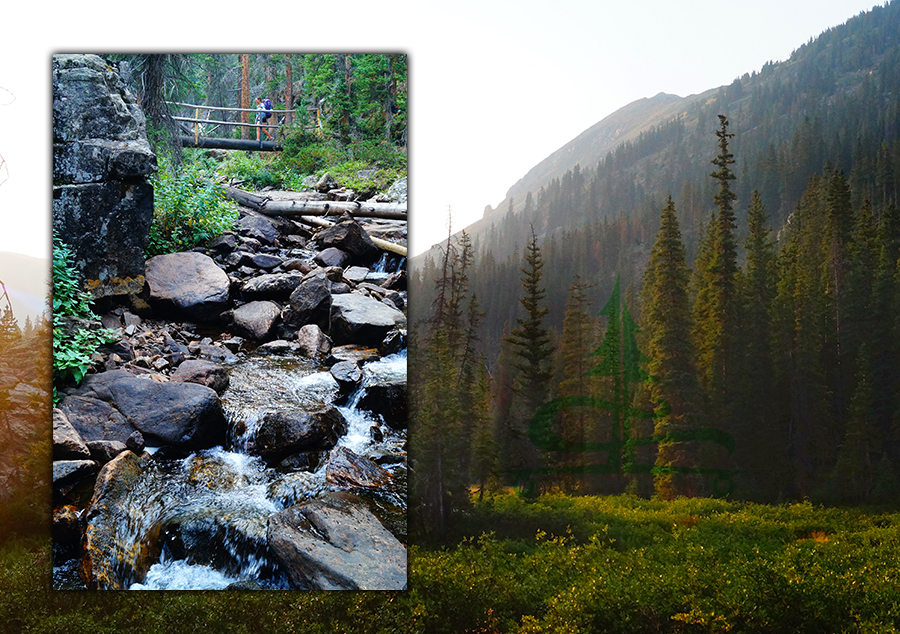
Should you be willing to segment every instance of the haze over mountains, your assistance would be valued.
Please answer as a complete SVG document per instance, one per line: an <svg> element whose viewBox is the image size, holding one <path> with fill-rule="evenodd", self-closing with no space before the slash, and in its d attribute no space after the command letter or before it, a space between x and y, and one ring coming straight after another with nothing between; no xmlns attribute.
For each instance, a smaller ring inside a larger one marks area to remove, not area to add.
<svg viewBox="0 0 900 634"><path fill-rule="evenodd" d="M820 171L826 159L849 174L854 166L854 155L896 134L898 125L893 109L900 88L899 5L896 1L857 16L798 47L788 60L749 70L731 84L686 97L662 93L633 102L595 124L535 166L508 190L506 198L496 208L486 207L483 218L464 229L480 245L491 227L499 228L507 211L523 212L529 192L534 199L577 168L586 193L595 177L600 176L608 192L591 213L609 217L622 213L630 214L653 197L658 202L667 194L678 196L688 181L705 188L710 162L715 149L712 135L718 113L728 115L735 138L732 148L737 160L738 192L745 206L752 189L759 188L776 225L782 223L795 206L812 173ZM571 225L550 221L548 230Z"/></svg>
<svg viewBox="0 0 900 634"><path fill-rule="evenodd" d="M20 326L24 325L27 316L33 321L46 310L50 275L50 264L47 260L10 252L0 252L0 280L5 286L11 302L14 313ZM7 308L4 300L0 305L0 310Z"/></svg>

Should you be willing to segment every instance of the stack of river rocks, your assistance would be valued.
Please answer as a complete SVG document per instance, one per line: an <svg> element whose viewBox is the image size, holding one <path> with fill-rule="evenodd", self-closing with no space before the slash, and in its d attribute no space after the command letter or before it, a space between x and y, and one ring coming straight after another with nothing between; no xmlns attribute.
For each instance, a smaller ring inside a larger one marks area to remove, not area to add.
<svg viewBox="0 0 900 634"><path fill-rule="evenodd" d="M296 221L272 218L244 209L236 229L194 251L153 257L146 262L144 294L131 296L127 304L106 303L101 322L119 336L94 356L94 371L78 387L66 390L53 413L54 530L57 551L80 557L80 576L88 588L116 588L141 579L160 544L146 543L136 547L144 553L128 560L129 573L123 573L122 544L106 531L118 499L151 458L145 447L177 456L228 444L241 432L228 424L220 398L228 387L230 369L241 360L260 355L301 357L331 372L344 397L359 384L361 363L406 349L406 278L400 257L382 253L360 222L348 217L315 234ZM268 412L247 451L283 471L309 471L324 465L331 492L283 509L269 519L269 549L295 588L399 589L405 585L405 546L373 516L369 505L353 491L385 485L392 475L373 461L335 444L348 425L332 402L311 411ZM370 387L366 405L393 430L406 429L406 380ZM406 241L405 222L374 223L381 238ZM405 461L405 445L399 454L375 458L383 465ZM394 258L395 273L380 272L385 259Z"/></svg>

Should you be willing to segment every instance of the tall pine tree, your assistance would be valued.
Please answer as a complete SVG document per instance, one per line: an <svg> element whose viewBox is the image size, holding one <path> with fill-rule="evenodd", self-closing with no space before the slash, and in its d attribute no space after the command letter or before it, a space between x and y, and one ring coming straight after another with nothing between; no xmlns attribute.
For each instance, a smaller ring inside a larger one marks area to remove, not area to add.
<svg viewBox="0 0 900 634"><path fill-rule="evenodd" d="M685 430L692 426L701 405L696 375L694 352L690 337L692 325L688 293L689 276L686 264L684 247L673 201L670 196L662 212L660 228L645 273L642 294L642 320L648 340L646 349L649 362L648 368L653 380L650 386L651 399L658 403L654 435L664 436L672 432ZM692 496L700 494L701 488L697 474L662 473L655 475L654 482L656 494L662 499L671 499L680 495ZM665 441L659 443L655 465L659 467L698 467L697 457L690 444Z"/></svg>

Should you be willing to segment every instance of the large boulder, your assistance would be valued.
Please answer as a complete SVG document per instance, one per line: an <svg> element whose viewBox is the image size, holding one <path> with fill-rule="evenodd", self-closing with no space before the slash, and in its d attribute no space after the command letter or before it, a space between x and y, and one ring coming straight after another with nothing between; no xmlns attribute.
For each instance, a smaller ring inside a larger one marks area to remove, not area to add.
<svg viewBox="0 0 900 634"><path fill-rule="evenodd" d="M354 264L366 265L374 263L380 256L380 251L366 231L354 219L347 219L317 233L315 239L322 249L336 248L350 255Z"/></svg>
<svg viewBox="0 0 900 634"><path fill-rule="evenodd" d="M302 354L313 359L324 359L330 354L332 347L331 339L326 335L318 325L314 324L308 324L303 326L298 330L296 335L297 343Z"/></svg>
<svg viewBox="0 0 900 634"><path fill-rule="evenodd" d="M145 117L135 99L115 72L97 55L53 55L53 229L75 251L75 264L84 277L86 286L96 297L140 292L144 284L144 255L153 214L153 191L148 179L156 169L156 159L147 140Z"/></svg>
<svg viewBox="0 0 900 634"><path fill-rule="evenodd" d="M369 297L353 293L333 296L331 302L330 335L336 344L352 343L378 346L392 328L405 326L406 318L402 312Z"/></svg>
<svg viewBox="0 0 900 634"><path fill-rule="evenodd" d="M346 493L330 493L289 508L269 517L267 537L269 548L296 589L405 590L407 583L407 549L384 527L359 498Z"/></svg>
<svg viewBox="0 0 900 634"><path fill-rule="evenodd" d="M226 308L229 298L229 288L230 284L227 274L209 257L201 253L193 252L185 252L155 256L146 261L146 277L150 290L150 301L161 309L186 318L202 321L216 318Z"/></svg>
<svg viewBox="0 0 900 634"><path fill-rule="evenodd" d="M115 406L145 438L149 444L171 445L193 450L207 448L224 444L226 437L226 422L219 398L213 389L196 383L176 382L159 383L139 377L121 379L111 384L110 389Z"/></svg>
<svg viewBox="0 0 900 634"><path fill-rule="evenodd" d="M233 325L236 333L253 341L260 342L268 339L281 313L281 308L272 301L254 301L236 308L233 313Z"/></svg>
<svg viewBox="0 0 900 634"><path fill-rule="evenodd" d="M213 389L216 393L221 394L226 390L230 382L227 370L222 366L207 360L195 359L183 361L170 377L170 381L196 383Z"/></svg>
<svg viewBox="0 0 900 634"><path fill-rule="evenodd" d="M295 326L303 326L309 324L314 324L324 328L328 327L331 304L331 282L322 275L316 275L301 283L291 294L289 299L290 309L285 316L287 324Z"/></svg>
<svg viewBox="0 0 900 634"><path fill-rule="evenodd" d="M277 461L293 453L331 448L335 445L339 436L347 432L347 422L334 406L326 406L321 410L309 412L300 410L271 412L265 414L257 431L255 452L269 461Z"/></svg>

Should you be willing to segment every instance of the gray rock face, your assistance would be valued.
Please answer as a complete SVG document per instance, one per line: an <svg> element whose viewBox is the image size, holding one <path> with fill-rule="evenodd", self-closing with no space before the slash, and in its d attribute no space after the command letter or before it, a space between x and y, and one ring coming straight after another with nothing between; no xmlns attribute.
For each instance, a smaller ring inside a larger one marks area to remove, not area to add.
<svg viewBox="0 0 900 634"><path fill-rule="evenodd" d="M276 304L270 301L254 301L243 305L234 310L233 317L233 323L237 334L259 343L268 339L281 313L281 308Z"/></svg>
<svg viewBox="0 0 900 634"><path fill-rule="evenodd" d="M340 249L333 247L329 247L318 253L314 258L314 262L324 267L345 267L351 260L351 255Z"/></svg>
<svg viewBox="0 0 900 634"><path fill-rule="evenodd" d="M387 306L383 303L365 296L351 293L342 295L332 295L330 334L334 342L339 344L352 343L378 346L392 328L405 325L406 319L402 312Z"/></svg>
<svg viewBox="0 0 900 634"><path fill-rule="evenodd" d="M170 381L196 383L210 388L221 395L229 385L230 380L226 369L218 364L209 361L192 359L183 362L170 377Z"/></svg>
<svg viewBox="0 0 900 634"><path fill-rule="evenodd" d="M54 141L53 228L76 253L76 266L84 276L87 288L96 296L141 292L144 282L144 254L153 212L153 192L147 178L156 170L156 158L147 142L145 116L116 73L97 55L54 55L53 60L53 137Z"/></svg>
<svg viewBox="0 0 900 634"><path fill-rule="evenodd" d="M227 306L230 284L226 273L216 265L214 261L203 253L187 252L155 256L146 262L146 277L150 290L150 301L164 310L174 312L184 317L199 320L210 320L218 316Z"/></svg>
<svg viewBox="0 0 900 634"><path fill-rule="evenodd" d="M267 537L270 548L289 577L293 586L299 589L395 590L405 589L407 581L407 560L406 549L365 507L363 502L354 496L342 493L331 493L277 513L269 519Z"/></svg>

